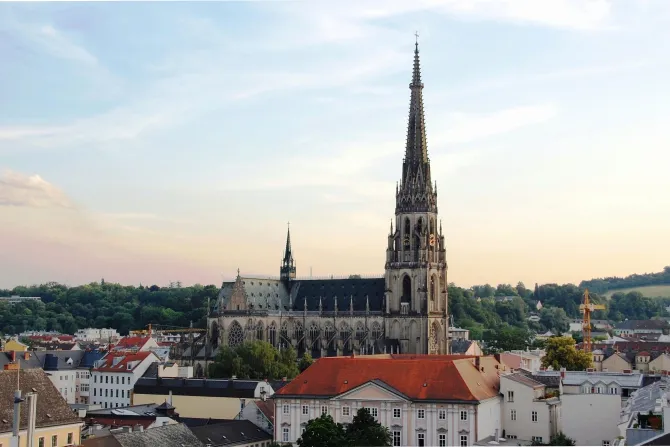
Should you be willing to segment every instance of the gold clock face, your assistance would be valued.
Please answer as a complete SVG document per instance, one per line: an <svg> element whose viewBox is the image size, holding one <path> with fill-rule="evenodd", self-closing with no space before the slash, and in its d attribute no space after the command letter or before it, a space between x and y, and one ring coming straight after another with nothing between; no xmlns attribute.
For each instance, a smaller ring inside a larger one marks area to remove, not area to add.
<svg viewBox="0 0 670 447"><path fill-rule="evenodd" d="M409 245L410 239L409 241L409 237L406 236L404 239L404 243L405 245Z"/></svg>
<svg viewBox="0 0 670 447"><path fill-rule="evenodd" d="M434 234L430 234L429 241L429 242L431 246L435 246L436 242L436 239Z"/></svg>

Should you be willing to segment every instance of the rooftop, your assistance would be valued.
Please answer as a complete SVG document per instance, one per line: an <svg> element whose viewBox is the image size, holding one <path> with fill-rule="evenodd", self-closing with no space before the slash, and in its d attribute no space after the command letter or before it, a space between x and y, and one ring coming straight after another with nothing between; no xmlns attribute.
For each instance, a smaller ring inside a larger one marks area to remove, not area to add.
<svg viewBox="0 0 670 447"><path fill-rule="evenodd" d="M501 365L492 357L480 357L481 371L475 367L475 358L470 356L442 356L400 355L389 358L384 356L342 357L334 357L320 358L291 382L275 394L275 396L307 396L330 397L339 395L371 382L400 394L411 400L483 401L497 395L499 386L498 372Z"/></svg>
<svg viewBox="0 0 670 447"><path fill-rule="evenodd" d="M532 388L540 388L545 387L545 384L538 381L529 376L522 373L515 373L502 376L501 381L503 378L509 380L528 386Z"/></svg>
<svg viewBox="0 0 670 447"><path fill-rule="evenodd" d="M137 394L143 394L168 395L170 391L175 395L202 396L224 397L247 398L253 399L255 390L258 384L264 381L256 380L220 379L182 378L150 378L142 377L135 383L134 392ZM273 386L269 382L268 386Z"/></svg>
<svg viewBox="0 0 670 447"><path fill-rule="evenodd" d="M217 446L238 445L245 445L251 443L255 443L272 440L272 436L259 428L251 422L247 420L232 420L228 421L194 427L190 428L194 435L203 443L207 445Z"/></svg>
<svg viewBox="0 0 670 447"><path fill-rule="evenodd" d="M134 431L130 433L116 433L112 434L121 447L181 447L185 446L194 447L204 447L204 445L192 432L186 425L180 423L178 424L171 424L142 431Z"/></svg>
<svg viewBox="0 0 670 447"><path fill-rule="evenodd" d="M151 351L144 351L142 352L130 353L112 352L107 355L94 370L97 372L131 372L145 359L150 356L157 358ZM133 365L133 361L138 363Z"/></svg>
<svg viewBox="0 0 670 447"><path fill-rule="evenodd" d="M36 412L36 428L81 423L80 419L74 414L59 392L52 383L45 372L40 369L30 369L28 370L10 370L0 371L0 412L0 433L5 433L11 431L13 416L13 395L17 385L17 374L19 374L20 388L24 397L28 393L38 393ZM21 411L21 421L20 425L22 429L27 428L28 411Z"/></svg>

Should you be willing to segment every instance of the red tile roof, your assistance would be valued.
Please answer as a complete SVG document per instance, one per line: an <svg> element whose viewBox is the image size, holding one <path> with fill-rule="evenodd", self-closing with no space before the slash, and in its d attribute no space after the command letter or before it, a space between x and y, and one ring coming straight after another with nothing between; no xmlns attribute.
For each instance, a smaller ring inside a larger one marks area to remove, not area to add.
<svg viewBox="0 0 670 447"><path fill-rule="evenodd" d="M266 401L261 400L255 402L258 408L272 424L274 424L274 420L275 408L274 403L270 403L267 399Z"/></svg>
<svg viewBox="0 0 670 447"><path fill-rule="evenodd" d="M121 349L126 348L140 348L146 344L152 337L144 337L138 336L132 337L128 336L130 337L125 337L121 338L115 346L115 348Z"/></svg>
<svg viewBox="0 0 670 447"><path fill-rule="evenodd" d="M439 400L480 401L496 396L498 392L500 379L498 374L500 365L493 357L480 357L480 364L484 371L478 371L475 365L475 358L471 356L445 356L395 355L390 357L328 357L319 359L311 366L275 394L279 396L307 395L328 397L342 394L371 381L379 380L413 400Z"/></svg>
<svg viewBox="0 0 670 447"><path fill-rule="evenodd" d="M144 352L130 353L125 352L121 353L111 353L106 356L98 367L93 369L94 371L103 372L132 372L138 365L133 366L130 370L127 365L132 362L137 361L141 362L149 356L151 355L155 356L152 352L148 351L142 351ZM114 359L119 357L123 358L114 365Z"/></svg>

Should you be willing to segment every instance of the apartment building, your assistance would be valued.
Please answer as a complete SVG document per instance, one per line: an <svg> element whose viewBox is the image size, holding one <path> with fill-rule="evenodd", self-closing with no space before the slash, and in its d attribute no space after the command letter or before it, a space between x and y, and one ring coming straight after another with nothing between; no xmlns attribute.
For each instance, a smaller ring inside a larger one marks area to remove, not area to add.
<svg viewBox="0 0 670 447"><path fill-rule="evenodd" d="M359 408L367 408L373 417L392 432L392 446L468 446L487 438L496 439L502 434L501 413L501 399L498 391L502 366L492 357L401 355L385 356L333 357L320 358L315 363L275 394L275 438L278 442L296 444L308 421L325 413L331 414L336 422L349 424Z"/></svg>
<svg viewBox="0 0 670 447"><path fill-rule="evenodd" d="M112 408L125 407L131 405L131 394L137 380L142 377L151 364L160 360L151 351L133 352L126 352L118 351L108 353L105 357L97 362L91 373L91 381L90 386L92 391L90 398L90 403L100 405L104 408Z"/></svg>
<svg viewBox="0 0 670 447"><path fill-rule="evenodd" d="M561 401L557 394L547 393L545 385L522 373L514 373L500 377L500 391L503 397L503 417L504 437L508 439L548 443L551 438L561 431Z"/></svg>

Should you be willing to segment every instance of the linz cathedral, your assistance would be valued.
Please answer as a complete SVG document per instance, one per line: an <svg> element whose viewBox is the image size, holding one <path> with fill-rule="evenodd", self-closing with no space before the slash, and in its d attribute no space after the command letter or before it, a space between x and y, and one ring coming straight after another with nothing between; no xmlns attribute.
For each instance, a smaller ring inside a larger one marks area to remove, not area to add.
<svg viewBox="0 0 670 447"><path fill-rule="evenodd" d="M418 42L415 46L406 147L402 168L402 176L396 190L395 226L391 223L386 252L385 276L377 278L319 279L296 279L296 267L291 246L289 229L279 279L237 276L234 282L224 282L218 298L214 318L209 319L210 329L220 345L236 346L245 341L264 340L279 348L293 346L301 356L307 350L313 357L389 353L450 354L448 326L447 268L445 242L440 223L438 227L437 192L432 182L427 147L418 46Z"/></svg>

